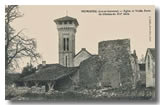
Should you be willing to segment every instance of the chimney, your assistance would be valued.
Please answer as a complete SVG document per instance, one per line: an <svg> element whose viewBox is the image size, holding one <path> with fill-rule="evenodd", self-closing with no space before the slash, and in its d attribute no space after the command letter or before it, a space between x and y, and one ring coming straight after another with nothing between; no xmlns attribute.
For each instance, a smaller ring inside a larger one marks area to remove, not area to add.
<svg viewBox="0 0 160 105"><path fill-rule="evenodd" d="M86 50L86 48L82 48L82 50Z"/></svg>
<svg viewBox="0 0 160 105"><path fill-rule="evenodd" d="M42 61L42 67L46 66L46 61Z"/></svg>

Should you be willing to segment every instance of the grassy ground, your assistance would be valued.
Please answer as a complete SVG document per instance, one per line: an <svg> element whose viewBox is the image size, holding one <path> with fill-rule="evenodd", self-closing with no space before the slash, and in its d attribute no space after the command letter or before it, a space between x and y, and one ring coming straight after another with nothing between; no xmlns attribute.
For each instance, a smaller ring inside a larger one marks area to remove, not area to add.
<svg viewBox="0 0 160 105"><path fill-rule="evenodd" d="M44 100L61 101L88 101L92 100L99 101L116 100L152 100L153 98L154 89L146 88L142 88L140 89L130 89L126 90L118 89L112 89L104 91L96 90L95 89L93 90L75 91L60 92L46 93L27 93L19 95L11 99L14 100Z"/></svg>

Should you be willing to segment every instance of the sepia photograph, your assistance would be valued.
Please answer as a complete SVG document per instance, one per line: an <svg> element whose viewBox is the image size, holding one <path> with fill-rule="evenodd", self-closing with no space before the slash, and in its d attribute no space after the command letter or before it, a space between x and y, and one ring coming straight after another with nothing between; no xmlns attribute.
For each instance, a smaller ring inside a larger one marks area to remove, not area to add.
<svg viewBox="0 0 160 105"><path fill-rule="evenodd" d="M53 101L57 102L68 101L95 101L97 102L126 100L128 101L132 100L135 101L140 100L155 101L156 97L156 60L155 37L155 5L5 5L5 100L20 101L28 101L32 100L41 101Z"/></svg>

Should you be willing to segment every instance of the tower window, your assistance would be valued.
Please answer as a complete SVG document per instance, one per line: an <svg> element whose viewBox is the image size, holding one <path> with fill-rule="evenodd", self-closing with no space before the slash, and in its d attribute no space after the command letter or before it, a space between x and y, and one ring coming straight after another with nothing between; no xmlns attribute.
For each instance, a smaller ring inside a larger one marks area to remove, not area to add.
<svg viewBox="0 0 160 105"><path fill-rule="evenodd" d="M66 55L66 57L66 68L67 66L67 61L68 59Z"/></svg>
<svg viewBox="0 0 160 105"><path fill-rule="evenodd" d="M63 38L63 50L65 51L69 51L69 38Z"/></svg>
<svg viewBox="0 0 160 105"><path fill-rule="evenodd" d="M69 38L67 38L67 51L69 51Z"/></svg>
<svg viewBox="0 0 160 105"><path fill-rule="evenodd" d="M148 69L150 69L150 56L148 56Z"/></svg>
<svg viewBox="0 0 160 105"><path fill-rule="evenodd" d="M67 21L64 21L64 24L67 24Z"/></svg>
<svg viewBox="0 0 160 105"><path fill-rule="evenodd" d="M69 21L69 24L72 24L72 21Z"/></svg>
<svg viewBox="0 0 160 105"><path fill-rule="evenodd" d="M60 20L59 24L61 25L62 23Z"/></svg>
<svg viewBox="0 0 160 105"><path fill-rule="evenodd" d="M65 49L65 45L66 41L64 37L63 39L63 49L65 52L66 47Z"/></svg>

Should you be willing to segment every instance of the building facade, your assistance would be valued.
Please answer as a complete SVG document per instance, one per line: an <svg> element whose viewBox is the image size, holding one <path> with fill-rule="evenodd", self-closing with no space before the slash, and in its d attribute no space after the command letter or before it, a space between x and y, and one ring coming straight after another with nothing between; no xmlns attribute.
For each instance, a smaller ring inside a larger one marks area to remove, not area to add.
<svg viewBox="0 0 160 105"><path fill-rule="evenodd" d="M138 62L138 58L135 51L131 55L130 46L130 39L122 39L102 41L98 42L98 55L93 55L88 52L84 47L75 55L75 36L78 25L79 25L77 19L67 16L61 18L54 20L57 26L59 38L59 64L48 64L44 61L42 61L42 64L38 66L38 71L32 74L21 79L20 83L21 81L26 87L28 83L31 86L44 86L46 91L50 91L57 90L61 91L72 90L79 88L93 88L91 89L109 87L114 88L127 87L131 88L135 88L137 83L140 79L138 75L141 69L141 77L145 76L144 71L145 73L144 67L139 68ZM155 87L155 49L148 49L146 54L145 61L146 67L145 65L146 70L146 87ZM142 81L145 80L143 77Z"/></svg>
<svg viewBox="0 0 160 105"><path fill-rule="evenodd" d="M135 49L131 55L130 53L130 59L132 70L132 87L135 88L136 88L137 82L140 81L140 71L138 62L138 58L136 52L136 51Z"/></svg>
<svg viewBox="0 0 160 105"><path fill-rule="evenodd" d="M74 58L74 66L79 66L81 62L87 59L92 56L86 49L87 48L82 48L80 52L79 50L79 53L76 54Z"/></svg>
<svg viewBox="0 0 160 105"><path fill-rule="evenodd" d="M148 48L146 53L145 60L145 64L146 66L145 65L146 71L146 87L155 87L155 48Z"/></svg>
<svg viewBox="0 0 160 105"><path fill-rule="evenodd" d="M59 39L59 64L64 66L67 67L72 67L79 66L81 62L89 58L92 55L84 48L76 54L75 53L75 37L77 29L77 28L79 25L79 24L76 18L71 17L67 16L64 17L60 18L59 18L53 21L56 23L58 31Z"/></svg>
<svg viewBox="0 0 160 105"><path fill-rule="evenodd" d="M98 49L98 54L100 58L103 62L103 65L101 66L102 78L102 85L106 86L110 86L114 88L117 88L123 85L123 86L128 85L130 86L132 81L132 73L133 73L130 61L130 40L128 39L120 39L118 40L112 40L99 42Z"/></svg>
<svg viewBox="0 0 160 105"><path fill-rule="evenodd" d="M73 61L75 54L75 36L78 25L79 25L77 19L67 16L61 18L59 18L53 21L56 23L58 31L59 39L59 63L64 66L67 67L74 67L74 63Z"/></svg>
<svg viewBox="0 0 160 105"><path fill-rule="evenodd" d="M145 63L141 63L139 64L139 68L140 72L139 70L140 80L140 85L144 87L146 86L146 73L145 69L146 71L145 67Z"/></svg>

